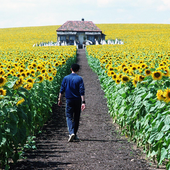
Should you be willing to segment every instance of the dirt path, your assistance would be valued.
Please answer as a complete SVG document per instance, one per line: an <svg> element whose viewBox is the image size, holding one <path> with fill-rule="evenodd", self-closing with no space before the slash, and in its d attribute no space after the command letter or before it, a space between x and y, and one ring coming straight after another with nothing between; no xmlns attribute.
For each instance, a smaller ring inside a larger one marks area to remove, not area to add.
<svg viewBox="0 0 170 170"><path fill-rule="evenodd" d="M140 170L155 169L149 166L145 159L141 159L141 154L140 150L134 150L132 144L130 143L117 132L115 127L112 123L112 119L109 117L106 100L104 97L104 93L101 89L97 76L90 68L87 63L87 60L85 56L85 52L82 48L78 53L77 63L80 64L81 69L80 70L79 75L83 77L85 85L86 93L86 110L81 113L81 119L78 134L80 141L68 143L68 134L66 122L65 117L65 107L64 103L61 109L56 104L53 108L53 115L51 120L45 125L43 129L43 133L37 137L37 150L26 153L27 159L25 160L21 160L14 166L10 169L49 170Z"/></svg>

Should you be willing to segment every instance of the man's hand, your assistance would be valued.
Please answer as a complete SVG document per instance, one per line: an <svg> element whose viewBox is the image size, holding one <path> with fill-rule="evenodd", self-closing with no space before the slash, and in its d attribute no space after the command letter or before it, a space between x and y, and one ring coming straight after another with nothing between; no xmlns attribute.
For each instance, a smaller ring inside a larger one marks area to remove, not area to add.
<svg viewBox="0 0 170 170"><path fill-rule="evenodd" d="M81 108L82 112L85 108L85 104L83 103L82 103Z"/></svg>
<svg viewBox="0 0 170 170"><path fill-rule="evenodd" d="M58 106L60 106L61 108L62 102L63 101L58 101Z"/></svg>

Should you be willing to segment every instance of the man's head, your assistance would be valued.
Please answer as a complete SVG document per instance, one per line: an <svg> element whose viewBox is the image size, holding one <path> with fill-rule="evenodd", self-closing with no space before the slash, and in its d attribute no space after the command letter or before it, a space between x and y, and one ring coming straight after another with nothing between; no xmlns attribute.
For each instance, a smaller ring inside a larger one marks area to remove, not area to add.
<svg viewBox="0 0 170 170"><path fill-rule="evenodd" d="M80 67L79 65L75 63L76 64L72 64L71 67L71 69L74 73L75 72L79 71Z"/></svg>

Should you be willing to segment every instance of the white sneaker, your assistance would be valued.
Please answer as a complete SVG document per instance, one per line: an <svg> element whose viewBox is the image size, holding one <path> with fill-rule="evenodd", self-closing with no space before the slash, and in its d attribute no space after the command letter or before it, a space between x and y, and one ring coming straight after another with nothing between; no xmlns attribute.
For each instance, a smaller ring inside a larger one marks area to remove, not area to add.
<svg viewBox="0 0 170 170"><path fill-rule="evenodd" d="M69 137L68 142L72 142L75 136L75 134L73 134L69 135Z"/></svg>

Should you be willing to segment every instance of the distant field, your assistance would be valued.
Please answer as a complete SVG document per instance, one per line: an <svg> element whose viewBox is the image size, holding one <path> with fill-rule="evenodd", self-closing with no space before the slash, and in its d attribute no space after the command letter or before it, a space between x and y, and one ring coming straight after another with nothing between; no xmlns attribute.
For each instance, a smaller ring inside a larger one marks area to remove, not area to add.
<svg viewBox="0 0 170 170"><path fill-rule="evenodd" d="M117 39L115 38L121 39L126 43L128 44L139 45L145 48L145 46L150 47L154 45L155 47L156 45L157 50L164 48L168 48L169 44L170 32L170 25L168 24L96 24L106 35L106 40L109 39ZM44 42L52 41L56 42L57 38L56 30L58 29L60 25L56 25L54 26L50 26L30 27L8 28L4 29L0 29L0 48L1 50L15 48L25 48L32 47L33 44L38 43L43 41Z"/></svg>

